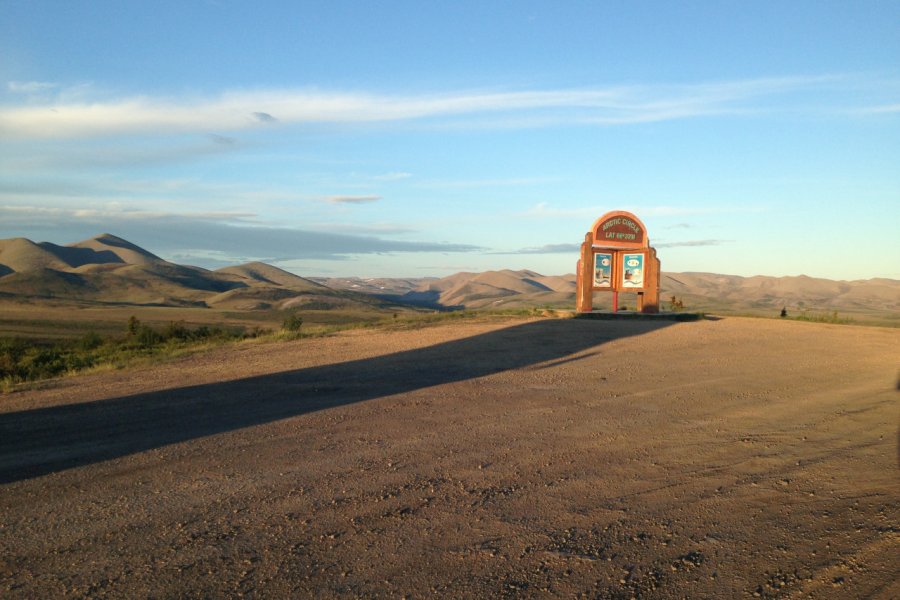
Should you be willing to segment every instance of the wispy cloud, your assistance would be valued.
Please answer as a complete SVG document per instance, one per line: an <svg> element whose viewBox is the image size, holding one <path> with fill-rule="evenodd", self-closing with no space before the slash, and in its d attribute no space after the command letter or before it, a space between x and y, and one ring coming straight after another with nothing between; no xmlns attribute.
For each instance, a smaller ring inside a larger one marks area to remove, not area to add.
<svg viewBox="0 0 900 600"><path fill-rule="evenodd" d="M226 92L217 96L183 98L140 96L112 99L66 101L62 92L58 101L0 108L0 133L6 137L40 138L91 137L140 133L147 134L211 131L233 131L268 125L331 123L374 123L428 119L469 118L479 115L491 115L480 127L499 120L497 116L520 121L522 127L540 126L540 121L610 125L670 120L759 109L761 98L783 98L792 94L814 92L841 79L828 76L799 76L678 85L619 86L600 88L514 91L462 91L414 96L315 90L263 90ZM15 83L19 90L40 89L41 82Z"/></svg>
<svg viewBox="0 0 900 600"><path fill-rule="evenodd" d="M900 103L893 103L895 104L890 104L871 106L861 108L855 111L857 114L864 115L891 114L900 113Z"/></svg>
<svg viewBox="0 0 900 600"><path fill-rule="evenodd" d="M22 94L34 94L48 91L58 87L57 84L49 82L31 81L24 82L16 81L11 81L7 83L7 88L10 92Z"/></svg>
<svg viewBox="0 0 900 600"><path fill-rule="evenodd" d="M623 209L634 213L642 218L690 216L714 214L749 213L763 212L765 208L753 206L730 206L726 205L709 207L672 206L632 206L625 203L615 203L615 209ZM614 207L610 204L602 206L560 207L541 202L515 216L530 218L579 218L596 219ZM682 223L672 227L688 225Z"/></svg>
<svg viewBox="0 0 900 600"><path fill-rule="evenodd" d="M490 187L507 187L530 186L541 185L558 181L558 178L542 177L522 177L518 178L479 179L437 180L424 180L417 182L416 186L421 188L434 189L460 189Z"/></svg>
<svg viewBox="0 0 900 600"><path fill-rule="evenodd" d="M257 216L255 213L242 211L191 211L175 213L164 211L135 210L124 208L113 203L101 208L73 208L19 205L0 205L0 217L6 225L23 226L44 225L58 219L84 220L93 222L106 221L113 223L135 221L154 221L183 218L192 221L211 221L236 224L244 222Z"/></svg>
<svg viewBox="0 0 900 600"><path fill-rule="evenodd" d="M357 235L397 235L413 233L419 230L408 226L389 223L372 223L366 224L335 222L318 222L309 224L308 229L316 231L322 231L339 232Z"/></svg>
<svg viewBox="0 0 900 600"><path fill-rule="evenodd" d="M512 254L517 255L528 254L532 255L549 254L578 254L581 246L580 243L559 243L557 244L551 244L535 247L527 247L513 251L493 252L490 254ZM707 239L705 240L694 240L658 243L652 243L653 247L658 248L693 247L716 246L728 243L728 240Z"/></svg>
<svg viewBox="0 0 900 600"><path fill-rule="evenodd" d="M730 240L707 239L705 240L695 240L672 242L665 242L652 244L657 248L693 247L697 247L716 246L728 243Z"/></svg>
<svg viewBox="0 0 900 600"><path fill-rule="evenodd" d="M559 244L549 244L537 247L533 247L525 248L508 253L510 254L577 254L580 250L580 243L561 243Z"/></svg>
<svg viewBox="0 0 900 600"><path fill-rule="evenodd" d="M38 177L16 177L12 174L4 176L0 170L0 203L11 207L39 203L43 206L98 206L109 207L140 206L145 209L152 207L190 206L239 207L251 206L263 209L274 206L289 206L293 208L305 204L320 204L325 201L322 197L302 193L291 186L271 185L263 188L253 183L208 181L198 177L176 178L131 178L112 175L100 177L66 175Z"/></svg>
<svg viewBox="0 0 900 600"><path fill-rule="evenodd" d="M518 214L515 216L530 218L569 218L573 217L582 218L597 218L607 210L596 206L582 207L557 207L545 202L541 202Z"/></svg>
<svg viewBox="0 0 900 600"><path fill-rule="evenodd" d="M193 264L206 265L210 256L227 256L236 261L262 260L272 262L306 259L340 260L355 255L414 253L467 253L484 250L477 246L465 244L391 240L372 235L359 235L338 231L314 231L291 228L263 226L246 222L247 214L226 212L182 213L54 208L27 206L0 206L0 238L8 228L15 236L25 232L41 236L40 241L67 243L89 238L102 232L113 233L164 257L178 256Z"/></svg>
<svg viewBox="0 0 900 600"><path fill-rule="evenodd" d="M406 172L392 172L379 175L377 175L372 178L378 181L395 181L399 180L408 179L414 176L410 173Z"/></svg>
<svg viewBox="0 0 900 600"><path fill-rule="evenodd" d="M337 195L327 197L326 201L333 204L361 204L377 202L383 198L377 195Z"/></svg>
<svg viewBox="0 0 900 600"><path fill-rule="evenodd" d="M232 146L238 143L237 139L232 137L224 136L216 134L207 134L207 137L214 143L221 146Z"/></svg>
<svg viewBox="0 0 900 600"><path fill-rule="evenodd" d="M45 177L48 171L57 173L61 170L79 170L93 168L112 168L136 166L158 166L190 162L237 152L247 147L238 138L212 133L204 133L188 136L184 139L170 140L143 139L133 144L124 144L109 140L87 142L79 148L73 148L70 141L55 143L43 142L40 149L31 148L26 152L17 153L10 144L0 152L0 174L21 175L30 172L39 172Z"/></svg>
<svg viewBox="0 0 900 600"><path fill-rule="evenodd" d="M264 112L255 112L251 114L259 121L263 123L273 123L279 121L275 117L268 113Z"/></svg>

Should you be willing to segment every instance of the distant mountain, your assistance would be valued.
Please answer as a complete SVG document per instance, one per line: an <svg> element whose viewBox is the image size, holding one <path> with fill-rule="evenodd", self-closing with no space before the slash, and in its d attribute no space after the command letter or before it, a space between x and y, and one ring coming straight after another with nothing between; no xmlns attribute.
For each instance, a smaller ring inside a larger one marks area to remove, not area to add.
<svg viewBox="0 0 900 600"><path fill-rule="evenodd" d="M438 280L435 278L362 278L358 277L330 278L315 277L311 280L331 288L357 292L380 296L398 297L416 289L425 282Z"/></svg>
<svg viewBox="0 0 900 600"><path fill-rule="evenodd" d="M92 256L87 252L83 252L84 264L91 263L118 262L129 264L149 264L165 262L159 257L125 240L110 234L102 234L94 238L67 246L74 251L92 251L96 254ZM110 260L100 260L105 257Z"/></svg>
<svg viewBox="0 0 900 600"><path fill-rule="evenodd" d="M88 240L64 246L46 242L36 243L24 238L0 240L0 296L32 300L65 300L82 302L169 306L203 306L239 310L301 307L323 309L358 305L369 308L381 302L369 296L335 290L267 264L255 262L213 271L169 262L134 244L110 234L103 234Z"/></svg>
<svg viewBox="0 0 900 600"><path fill-rule="evenodd" d="M204 306L232 310L250 310L295 308L320 309L363 307L367 308L406 304L436 309L548 307L572 309L575 303L575 275L545 276L530 270L507 270L472 273L464 272L441 278L304 278L265 263L255 262L214 271L171 263L115 235L105 234L63 247L47 242L36 243L23 238L0 240L0 296L38 301L50 299L97 303L176 306ZM900 281L889 279L838 281L808 277L748 277L692 272L661 274L661 305L666 310L673 295L688 310L731 313L774 314L785 308L792 314L839 311L844 316L878 315L900 325ZM595 306L602 308L610 303L609 294L595 293ZM620 303L633 306L632 294L623 294Z"/></svg>
<svg viewBox="0 0 900 600"><path fill-rule="evenodd" d="M295 289L305 289L313 291L322 291L326 286L306 278L301 277L268 264L259 262L252 262L243 265L227 267L219 269L215 273L235 276L250 282L289 287Z"/></svg>
<svg viewBox="0 0 900 600"><path fill-rule="evenodd" d="M445 306L463 306L467 308L484 308L500 306L517 306L541 304L555 305L574 302L575 283L558 277L545 277L535 272L526 270L519 271L504 270L479 273L460 273L434 281L424 283L404 297L411 300L429 300Z"/></svg>
<svg viewBox="0 0 900 600"><path fill-rule="evenodd" d="M0 264L14 272L25 272L45 268L57 270L67 270L87 265L106 264L149 264L164 262L158 257L118 237L108 234L103 234L89 240L66 246L60 246L47 242L36 243L24 238L0 240Z"/></svg>
<svg viewBox="0 0 900 600"><path fill-rule="evenodd" d="M847 313L860 313L869 312L888 315L895 314L900 319L900 280L879 279L840 281L809 277L804 275L779 277L760 276L744 277L706 273L663 273L661 284L663 300L675 295L688 306L695 306L701 309L716 309L725 308L749 310L776 310L785 307L795 314L804 311L839 311Z"/></svg>
<svg viewBox="0 0 900 600"><path fill-rule="evenodd" d="M661 279L661 303L664 310L673 296L683 303L686 310L773 314L786 307L794 315L804 312L839 311L848 315L877 314L900 320L900 281L889 279L835 281L804 276L788 277L773 277L765 276L745 277L708 273L663 273ZM529 270L517 271L504 270L478 273L459 273L439 279L378 279L378 285L386 294L403 301L427 306L466 308L546 306L573 309L575 302L575 275L544 276ZM372 280L351 279L320 280L331 287L346 289L370 289ZM609 302L610 295L597 291L594 302L599 306ZM628 304L631 294L622 294L621 303Z"/></svg>

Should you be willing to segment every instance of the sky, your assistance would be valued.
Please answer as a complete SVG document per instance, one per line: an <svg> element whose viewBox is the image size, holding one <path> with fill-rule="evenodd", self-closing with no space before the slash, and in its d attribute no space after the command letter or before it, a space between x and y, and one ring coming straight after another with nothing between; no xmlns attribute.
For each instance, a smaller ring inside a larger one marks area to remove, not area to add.
<svg viewBox="0 0 900 600"><path fill-rule="evenodd" d="M167 259L212 269L259 259L303 276L420 277L503 269L529 269L547 275L573 274L584 234L605 211L630 210L644 222L665 271L781 276L800 275L849 280L900 276L900 2L892 1L457 1L27 0L0 0L0 239L22 237L64 245L111 232Z"/></svg>

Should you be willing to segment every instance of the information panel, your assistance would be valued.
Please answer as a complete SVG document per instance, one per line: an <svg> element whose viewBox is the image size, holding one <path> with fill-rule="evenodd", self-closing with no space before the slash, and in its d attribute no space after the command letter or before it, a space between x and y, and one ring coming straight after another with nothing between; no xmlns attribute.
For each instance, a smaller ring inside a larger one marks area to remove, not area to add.
<svg viewBox="0 0 900 600"><path fill-rule="evenodd" d="M608 288L612 287L612 277L613 255L610 253L594 253L594 274L593 285L597 288Z"/></svg>
<svg viewBox="0 0 900 600"><path fill-rule="evenodd" d="M623 289L629 289L642 288L645 286L644 281L644 253L623 253L622 276L621 285Z"/></svg>

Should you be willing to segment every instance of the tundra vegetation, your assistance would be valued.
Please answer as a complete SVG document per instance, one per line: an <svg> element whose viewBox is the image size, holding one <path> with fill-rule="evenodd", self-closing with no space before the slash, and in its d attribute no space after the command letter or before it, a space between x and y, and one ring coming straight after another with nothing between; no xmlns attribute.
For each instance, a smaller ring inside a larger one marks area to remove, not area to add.
<svg viewBox="0 0 900 600"><path fill-rule="evenodd" d="M394 313L389 318L348 320L339 323L319 324L304 328L304 318L295 311L285 314L280 329L230 324L190 326L183 321L172 321L163 326L147 324L132 314L125 323L123 333L103 335L92 330L75 337L49 339L20 336L0 336L0 390L8 392L23 384L99 369L121 369L141 362L166 360L230 343L291 341L309 337L319 337L350 329L374 327L393 330L414 329L456 320L495 319L556 316L552 311L537 309L492 311L458 311L448 312L426 311L402 314Z"/></svg>
<svg viewBox="0 0 900 600"><path fill-rule="evenodd" d="M57 377L103 366L121 368L138 360L156 357L174 356L206 346L244 339L257 337L267 332L258 328L249 330L242 328L201 325L191 329L183 321L171 322L164 328L155 328L142 323L132 315L126 325L124 335L112 336L103 336L94 331L90 331L77 338L56 340L29 339L21 337L0 337L0 379L3 389L8 391L15 384Z"/></svg>

